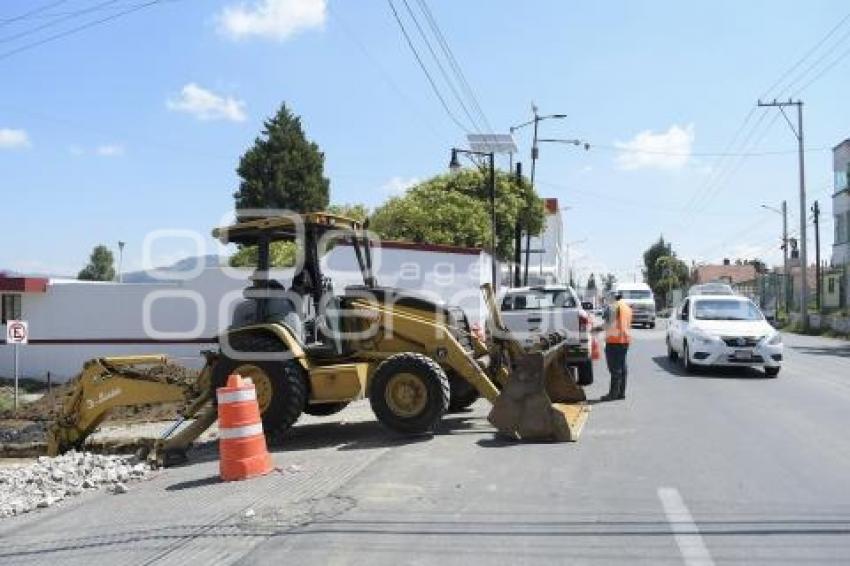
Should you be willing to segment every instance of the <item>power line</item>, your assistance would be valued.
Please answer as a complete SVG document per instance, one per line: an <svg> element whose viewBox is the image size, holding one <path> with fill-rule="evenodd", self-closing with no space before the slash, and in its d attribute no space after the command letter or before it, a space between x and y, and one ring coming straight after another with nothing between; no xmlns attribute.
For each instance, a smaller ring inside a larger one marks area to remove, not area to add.
<svg viewBox="0 0 850 566"><path fill-rule="evenodd" d="M418 0L419 8L425 16L428 23L451 67L458 78L461 86L471 101L474 108L487 128L488 132L494 131L486 115L483 111L477 97L460 65L433 14L425 0Z"/></svg>
<svg viewBox="0 0 850 566"><path fill-rule="evenodd" d="M91 7L71 12L68 15L57 17L51 21L19 32L5 37L0 37L0 43L7 43L36 33L44 29L60 24L65 21L102 9L120 0L106 0L106 1Z"/></svg>
<svg viewBox="0 0 850 566"><path fill-rule="evenodd" d="M434 93L438 99L444 110L452 121L462 130L467 133L471 133L469 131L454 114L449 107L427 68L412 41L392 1L393 0L387 0L389 6L396 22L402 33L420 68L425 75Z"/></svg>
<svg viewBox="0 0 850 566"><path fill-rule="evenodd" d="M5 25L29 18L66 2L68 0L57 0L53 2L31 10L20 15L5 19L0 21L0 26Z"/></svg>
<svg viewBox="0 0 850 566"><path fill-rule="evenodd" d="M423 114L419 106L396 82L388 71L369 50L363 42L339 14L335 12L330 4L328 6L328 12L340 25L342 29L357 46L366 59L375 67L385 82L389 85L408 107L409 111L434 135L436 140L442 140L447 131L438 131L434 122L423 118Z"/></svg>
<svg viewBox="0 0 850 566"><path fill-rule="evenodd" d="M765 91L760 98L767 98L770 93L782 83L785 78L798 68L813 54L845 23L850 19L850 12L849 12L812 47L795 63L789 68L769 87ZM794 81L783 89L783 91L788 89Z"/></svg>
<svg viewBox="0 0 850 566"><path fill-rule="evenodd" d="M798 149L777 150L742 152L673 152L667 151L647 150L625 147L617 145L607 145L590 143L590 148L627 153L643 154L678 157L758 157L790 154L797 153ZM829 145L806 148L805 152L819 152L828 151L832 149Z"/></svg>
<svg viewBox="0 0 850 566"><path fill-rule="evenodd" d="M407 0L402 1L422 40L429 52L441 75L459 104L464 114L469 120L472 125L474 130L481 134L481 128L470 112L455 86L454 82L448 75L424 30L420 24L418 19L411 9Z"/></svg>
<svg viewBox="0 0 850 566"><path fill-rule="evenodd" d="M728 183L741 167L749 154L730 160L725 156L719 157L713 165L713 173L695 192L683 211L689 210L702 199L707 204L719 190L723 183ZM799 59L784 72L768 87L760 98L766 98L774 88L778 87L827 42L850 18L849 12ZM723 153L732 153L736 142L746 128L757 111L757 107L751 107L729 143ZM749 134L738 147L743 150L749 139L753 136L764 119L766 113L763 112L757 121L750 128ZM805 76L809 71L811 67L785 87L783 91L797 82L801 76ZM840 44L847 36L843 36L836 44ZM763 138L772 123L759 138ZM807 87L811 83L807 83L803 88ZM813 64L819 64L820 59ZM836 60L830 67L837 63Z"/></svg>
<svg viewBox="0 0 850 566"><path fill-rule="evenodd" d="M4 60L16 54L65 37L79 32L117 19L124 16L154 5L163 3L166 0L149 0L148 2L142 3L117 13L95 20L89 22L42 39L2 53L0 53L0 60ZM179 0L169 0L173 2Z"/></svg>

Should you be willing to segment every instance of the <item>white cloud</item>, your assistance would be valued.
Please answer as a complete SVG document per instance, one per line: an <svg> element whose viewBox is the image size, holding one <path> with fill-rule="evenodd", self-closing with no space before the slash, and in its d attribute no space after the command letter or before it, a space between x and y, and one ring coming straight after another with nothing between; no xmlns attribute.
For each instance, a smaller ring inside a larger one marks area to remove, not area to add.
<svg viewBox="0 0 850 566"><path fill-rule="evenodd" d="M690 159L694 137L694 128L693 123L683 127L674 124L666 132L656 133L650 130L646 130L639 133L631 140L627 142L615 142L616 147L622 150L616 159L619 167L625 170L632 170L644 168L653 168L667 170L679 169L686 165Z"/></svg>
<svg viewBox="0 0 850 566"><path fill-rule="evenodd" d="M413 186L419 183L419 179L414 177L407 178L396 176L390 179L380 187L380 191L386 194L394 196L400 195L404 193Z"/></svg>
<svg viewBox="0 0 850 566"><path fill-rule="evenodd" d="M109 157L122 156L125 152L124 146L117 144L106 144L98 146L95 150L96 154L100 156Z"/></svg>
<svg viewBox="0 0 850 566"><path fill-rule="evenodd" d="M26 131L19 129L0 128L0 149L16 149L27 148L31 146L31 143L28 135Z"/></svg>
<svg viewBox="0 0 850 566"><path fill-rule="evenodd" d="M322 27L327 17L326 0L257 0L250 5L242 4L226 6L216 17L219 32L233 40L237 40L252 37L282 41L302 31Z"/></svg>
<svg viewBox="0 0 850 566"><path fill-rule="evenodd" d="M179 97L167 100L166 105L170 110L188 113L201 120L227 120L237 122L245 121L246 117L244 110L245 103L232 97L221 96L201 87L194 83L189 83L182 88Z"/></svg>

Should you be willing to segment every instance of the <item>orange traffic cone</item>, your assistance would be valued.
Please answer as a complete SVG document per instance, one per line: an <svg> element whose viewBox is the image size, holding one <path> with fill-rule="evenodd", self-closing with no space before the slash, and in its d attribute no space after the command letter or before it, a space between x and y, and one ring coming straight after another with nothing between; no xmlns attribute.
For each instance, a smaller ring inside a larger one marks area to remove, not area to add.
<svg viewBox="0 0 850 566"><path fill-rule="evenodd" d="M597 336L591 336L591 356L592 360L597 360L601 359L601 351L599 343L599 340Z"/></svg>
<svg viewBox="0 0 850 566"><path fill-rule="evenodd" d="M254 386L250 379L242 379L240 375L233 374L228 377L227 386L217 388L219 430L220 478L226 481L240 480L269 473L273 467L272 460L267 448Z"/></svg>

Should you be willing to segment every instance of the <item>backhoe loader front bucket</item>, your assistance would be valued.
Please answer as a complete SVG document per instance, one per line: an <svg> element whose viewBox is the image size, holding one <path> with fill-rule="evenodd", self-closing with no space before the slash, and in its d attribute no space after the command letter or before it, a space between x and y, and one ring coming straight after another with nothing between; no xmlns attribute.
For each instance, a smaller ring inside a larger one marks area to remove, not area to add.
<svg viewBox="0 0 850 566"><path fill-rule="evenodd" d="M511 361L511 373L499 396L495 399L488 420L503 434L517 439L530 440L577 441L590 411L583 389L577 385L573 369L566 366L565 359L566 342L561 343L549 349L526 352L514 352Z"/></svg>

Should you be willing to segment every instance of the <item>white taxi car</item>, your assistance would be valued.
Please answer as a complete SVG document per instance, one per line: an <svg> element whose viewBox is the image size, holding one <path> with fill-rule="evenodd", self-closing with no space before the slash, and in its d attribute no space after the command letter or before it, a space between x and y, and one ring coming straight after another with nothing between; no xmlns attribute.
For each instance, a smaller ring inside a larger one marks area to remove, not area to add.
<svg viewBox="0 0 850 566"><path fill-rule="evenodd" d="M767 376L774 377L779 373L782 364L783 348L781 334L768 323L759 308L749 298L732 295L694 295L686 298L671 317L666 334L668 356L672 361L681 358L687 371L691 371L697 366L742 366L761 367Z"/></svg>

